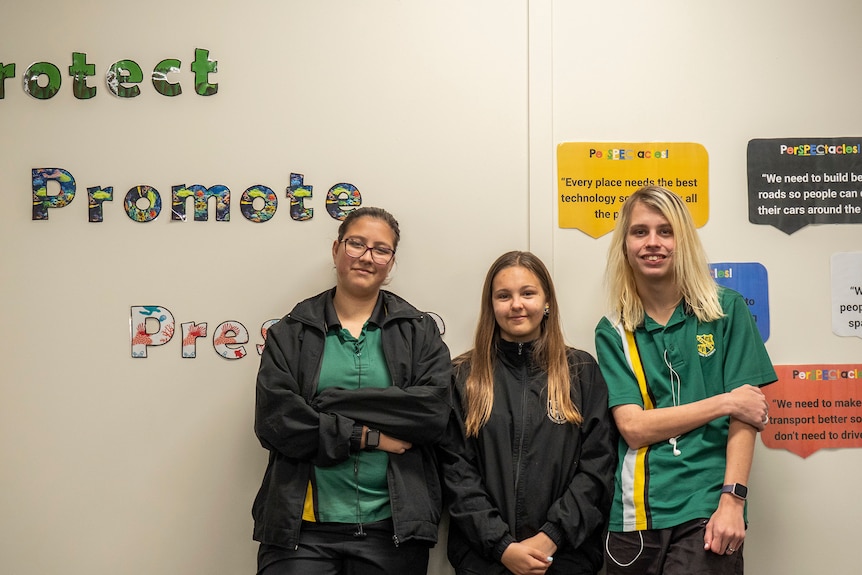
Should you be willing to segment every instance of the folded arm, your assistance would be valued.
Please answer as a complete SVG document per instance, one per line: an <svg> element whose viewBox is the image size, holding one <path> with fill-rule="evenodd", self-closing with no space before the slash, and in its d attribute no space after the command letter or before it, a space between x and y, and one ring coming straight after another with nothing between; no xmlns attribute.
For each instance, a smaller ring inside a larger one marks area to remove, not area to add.
<svg viewBox="0 0 862 575"><path fill-rule="evenodd" d="M638 404L624 404L613 407L612 412L618 428L629 447L636 449L670 439L702 426L719 417L730 416L748 424L758 432L764 428L768 405L764 394L759 388L749 385L745 385L731 391L694 402L677 406L645 410Z"/></svg>

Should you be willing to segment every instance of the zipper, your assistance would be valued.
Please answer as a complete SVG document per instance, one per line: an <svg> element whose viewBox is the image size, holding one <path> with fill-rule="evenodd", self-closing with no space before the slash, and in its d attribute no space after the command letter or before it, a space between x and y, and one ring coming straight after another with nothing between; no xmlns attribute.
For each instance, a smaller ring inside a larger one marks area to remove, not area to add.
<svg viewBox="0 0 862 575"><path fill-rule="evenodd" d="M516 471L514 488L516 511L516 516L521 518L522 514L521 508L524 502L520 488L520 477L522 470L522 463L526 431L528 392L529 370L526 362L522 362L519 371L521 382L521 388L522 392L521 397L520 434L518 441L518 447L515 461ZM518 342L518 357L523 356L524 348L523 342ZM516 517L516 525L513 526L516 533L520 528L519 521Z"/></svg>
<svg viewBox="0 0 862 575"><path fill-rule="evenodd" d="M524 445L524 438L526 431L526 424L527 384L528 379L527 374L526 363L520 367L521 375L521 386L522 390L521 401L521 416L519 440L516 461L515 492L517 496L521 469L522 469L521 462ZM523 351L523 343L519 341L518 348L518 355L521 356Z"/></svg>

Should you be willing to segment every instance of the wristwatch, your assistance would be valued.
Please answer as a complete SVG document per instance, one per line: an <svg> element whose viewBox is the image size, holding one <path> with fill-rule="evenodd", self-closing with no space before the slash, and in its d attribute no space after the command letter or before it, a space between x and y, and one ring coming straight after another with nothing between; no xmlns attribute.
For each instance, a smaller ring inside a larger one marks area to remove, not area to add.
<svg viewBox="0 0 862 575"><path fill-rule="evenodd" d="M377 449L379 445L380 439L380 431L375 429L370 429L366 432L365 451L372 451Z"/></svg>
<svg viewBox="0 0 862 575"><path fill-rule="evenodd" d="M745 485L738 483L723 485L721 489L721 493L729 493L738 498L743 500L747 500L748 489Z"/></svg>

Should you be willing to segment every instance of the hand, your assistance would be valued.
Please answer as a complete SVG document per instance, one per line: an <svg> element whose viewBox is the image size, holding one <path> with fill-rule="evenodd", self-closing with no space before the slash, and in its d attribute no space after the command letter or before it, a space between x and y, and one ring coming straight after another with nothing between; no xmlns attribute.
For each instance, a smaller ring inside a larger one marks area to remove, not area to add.
<svg viewBox="0 0 862 575"><path fill-rule="evenodd" d="M763 430L767 422L768 408L768 403L764 394L759 388L749 385L744 385L731 391L728 395L732 402L730 416L743 422L753 427L759 431Z"/></svg>
<svg viewBox="0 0 862 575"><path fill-rule="evenodd" d="M741 547L744 541L746 532L743 514L744 502L724 493L721 497L718 509L714 512L707 524L704 537L704 549L720 555L726 554L730 555Z"/></svg>
<svg viewBox="0 0 862 575"><path fill-rule="evenodd" d="M389 436L381 432L379 444L377 449L394 454L402 454L412 448L412 443Z"/></svg>
<svg viewBox="0 0 862 575"><path fill-rule="evenodd" d="M553 562L548 560L549 556L541 551L523 543L516 542L510 544L503 553L501 561L506 568L516 575L543 575Z"/></svg>
<svg viewBox="0 0 862 575"><path fill-rule="evenodd" d="M379 442L376 450L383 451L394 454L403 454L412 447L412 443L389 436L382 432L379 432ZM360 449L364 450L366 448L367 434L369 430L368 426L363 426L363 429L360 444Z"/></svg>
<svg viewBox="0 0 862 575"><path fill-rule="evenodd" d="M550 537L548 537L546 533L540 531L535 535L520 542L539 551L546 557L552 557L557 550L557 546Z"/></svg>

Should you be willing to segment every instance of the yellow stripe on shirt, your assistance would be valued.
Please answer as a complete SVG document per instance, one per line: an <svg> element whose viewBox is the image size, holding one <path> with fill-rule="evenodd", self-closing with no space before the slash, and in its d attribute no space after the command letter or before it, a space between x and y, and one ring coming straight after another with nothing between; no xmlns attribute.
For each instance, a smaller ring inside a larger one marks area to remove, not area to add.
<svg viewBox="0 0 862 575"><path fill-rule="evenodd" d="M646 457L650 446L645 446L636 450L629 448L626 454L622 480L623 492L622 496L625 530L644 530L649 528L646 501ZM617 330L624 339L625 354L638 385L641 395L644 409L654 409L655 406L649 394L646 379L633 332L624 330L618 323Z"/></svg>

